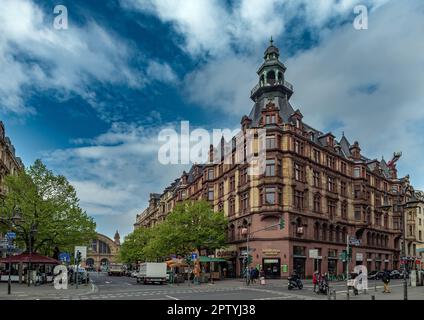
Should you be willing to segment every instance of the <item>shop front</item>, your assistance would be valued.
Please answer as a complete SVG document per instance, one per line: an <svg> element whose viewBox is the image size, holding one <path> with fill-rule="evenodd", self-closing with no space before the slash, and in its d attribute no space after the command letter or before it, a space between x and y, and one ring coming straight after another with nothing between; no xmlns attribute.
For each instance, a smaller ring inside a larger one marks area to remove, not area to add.
<svg viewBox="0 0 424 320"><path fill-rule="evenodd" d="M306 247L300 246L294 246L293 249L293 269L301 278L305 278L306 272Z"/></svg>
<svg viewBox="0 0 424 320"><path fill-rule="evenodd" d="M235 246L231 246L224 249L222 249L216 250L216 256L217 258L224 259L225 261L219 263L221 268L222 274L222 278L236 278L237 262L237 249Z"/></svg>
<svg viewBox="0 0 424 320"><path fill-rule="evenodd" d="M262 260L262 264L266 279L280 279L281 277L281 259L279 258L263 258Z"/></svg>
<svg viewBox="0 0 424 320"><path fill-rule="evenodd" d="M262 250L262 270L263 268L265 274L265 278L270 279L280 279L281 277L281 260L279 256L280 255L280 251L279 249L271 248L266 248Z"/></svg>

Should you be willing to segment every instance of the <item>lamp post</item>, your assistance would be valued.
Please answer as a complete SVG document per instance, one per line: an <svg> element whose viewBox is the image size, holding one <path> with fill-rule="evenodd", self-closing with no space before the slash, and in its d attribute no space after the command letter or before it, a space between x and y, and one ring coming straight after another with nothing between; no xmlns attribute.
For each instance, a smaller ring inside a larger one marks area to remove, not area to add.
<svg viewBox="0 0 424 320"><path fill-rule="evenodd" d="M28 271L28 279L27 283L28 287L30 287L31 281L32 272L31 267L32 249L32 235L36 233L37 232L36 225L32 223L30 228L29 237L29 252Z"/></svg>

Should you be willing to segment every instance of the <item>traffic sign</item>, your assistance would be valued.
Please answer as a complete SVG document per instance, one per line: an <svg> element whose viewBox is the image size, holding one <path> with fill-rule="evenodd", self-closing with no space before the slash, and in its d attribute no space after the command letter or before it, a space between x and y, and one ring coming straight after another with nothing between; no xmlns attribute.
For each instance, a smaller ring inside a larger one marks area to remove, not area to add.
<svg viewBox="0 0 424 320"><path fill-rule="evenodd" d="M63 252L59 254L59 260L66 263L70 263L70 254L66 252Z"/></svg>
<svg viewBox="0 0 424 320"><path fill-rule="evenodd" d="M362 243L361 242L360 240L353 237L352 236L349 240L349 244L352 245L358 246Z"/></svg>
<svg viewBox="0 0 424 320"><path fill-rule="evenodd" d="M9 240L11 240L16 239L16 233L12 232L7 232L6 234L6 238Z"/></svg>
<svg viewBox="0 0 424 320"><path fill-rule="evenodd" d="M191 260L197 260L198 255L196 254L198 253L192 253L191 258Z"/></svg>

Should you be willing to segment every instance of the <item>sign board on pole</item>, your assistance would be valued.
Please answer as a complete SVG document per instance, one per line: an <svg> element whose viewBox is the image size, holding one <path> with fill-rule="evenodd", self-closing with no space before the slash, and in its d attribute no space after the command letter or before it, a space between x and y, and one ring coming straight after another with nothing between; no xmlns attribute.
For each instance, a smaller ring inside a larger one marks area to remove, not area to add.
<svg viewBox="0 0 424 320"><path fill-rule="evenodd" d="M350 237L349 240L349 244L352 245L359 246L361 243L361 241L353 237Z"/></svg>
<svg viewBox="0 0 424 320"><path fill-rule="evenodd" d="M81 254L81 258L83 261L86 260L87 256L87 247L85 246L75 246L74 258L75 257L76 257L78 250Z"/></svg>
<svg viewBox="0 0 424 320"><path fill-rule="evenodd" d="M16 233L12 232L7 232L6 234L6 238L9 240L13 240L16 239Z"/></svg>
<svg viewBox="0 0 424 320"><path fill-rule="evenodd" d="M310 249L309 252L309 258L318 259L318 255L319 255L318 249Z"/></svg>
<svg viewBox="0 0 424 320"><path fill-rule="evenodd" d="M70 263L70 254L66 252L63 252L59 254L59 260L65 263Z"/></svg>

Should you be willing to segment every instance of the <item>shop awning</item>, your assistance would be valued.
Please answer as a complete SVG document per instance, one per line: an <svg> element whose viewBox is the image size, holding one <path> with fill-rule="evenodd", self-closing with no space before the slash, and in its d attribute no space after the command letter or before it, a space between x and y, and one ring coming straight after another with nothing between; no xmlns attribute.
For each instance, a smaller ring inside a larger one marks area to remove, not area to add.
<svg viewBox="0 0 424 320"><path fill-rule="evenodd" d="M31 262L33 264L46 264L57 265L61 264L61 262L55 259L48 257L35 253L31 253L31 257L29 253L23 253L18 255L17 255L0 259L0 263L6 264L10 262L13 263L27 263Z"/></svg>
<svg viewBox="0 0 424 320"><path fill-rule="evenodd" d="M212 258L205 256L200 256L199 258L199 262L204 262L202 263L211 262L226 262L227 260L220 258Z"/></svg>
<svg viewBox="0 0 424 320"><path fill-rule="evenodd" d="M172 268L173 267L185 267L189 265L182 259L174 259L166 261L168 267Z"/></svg>

